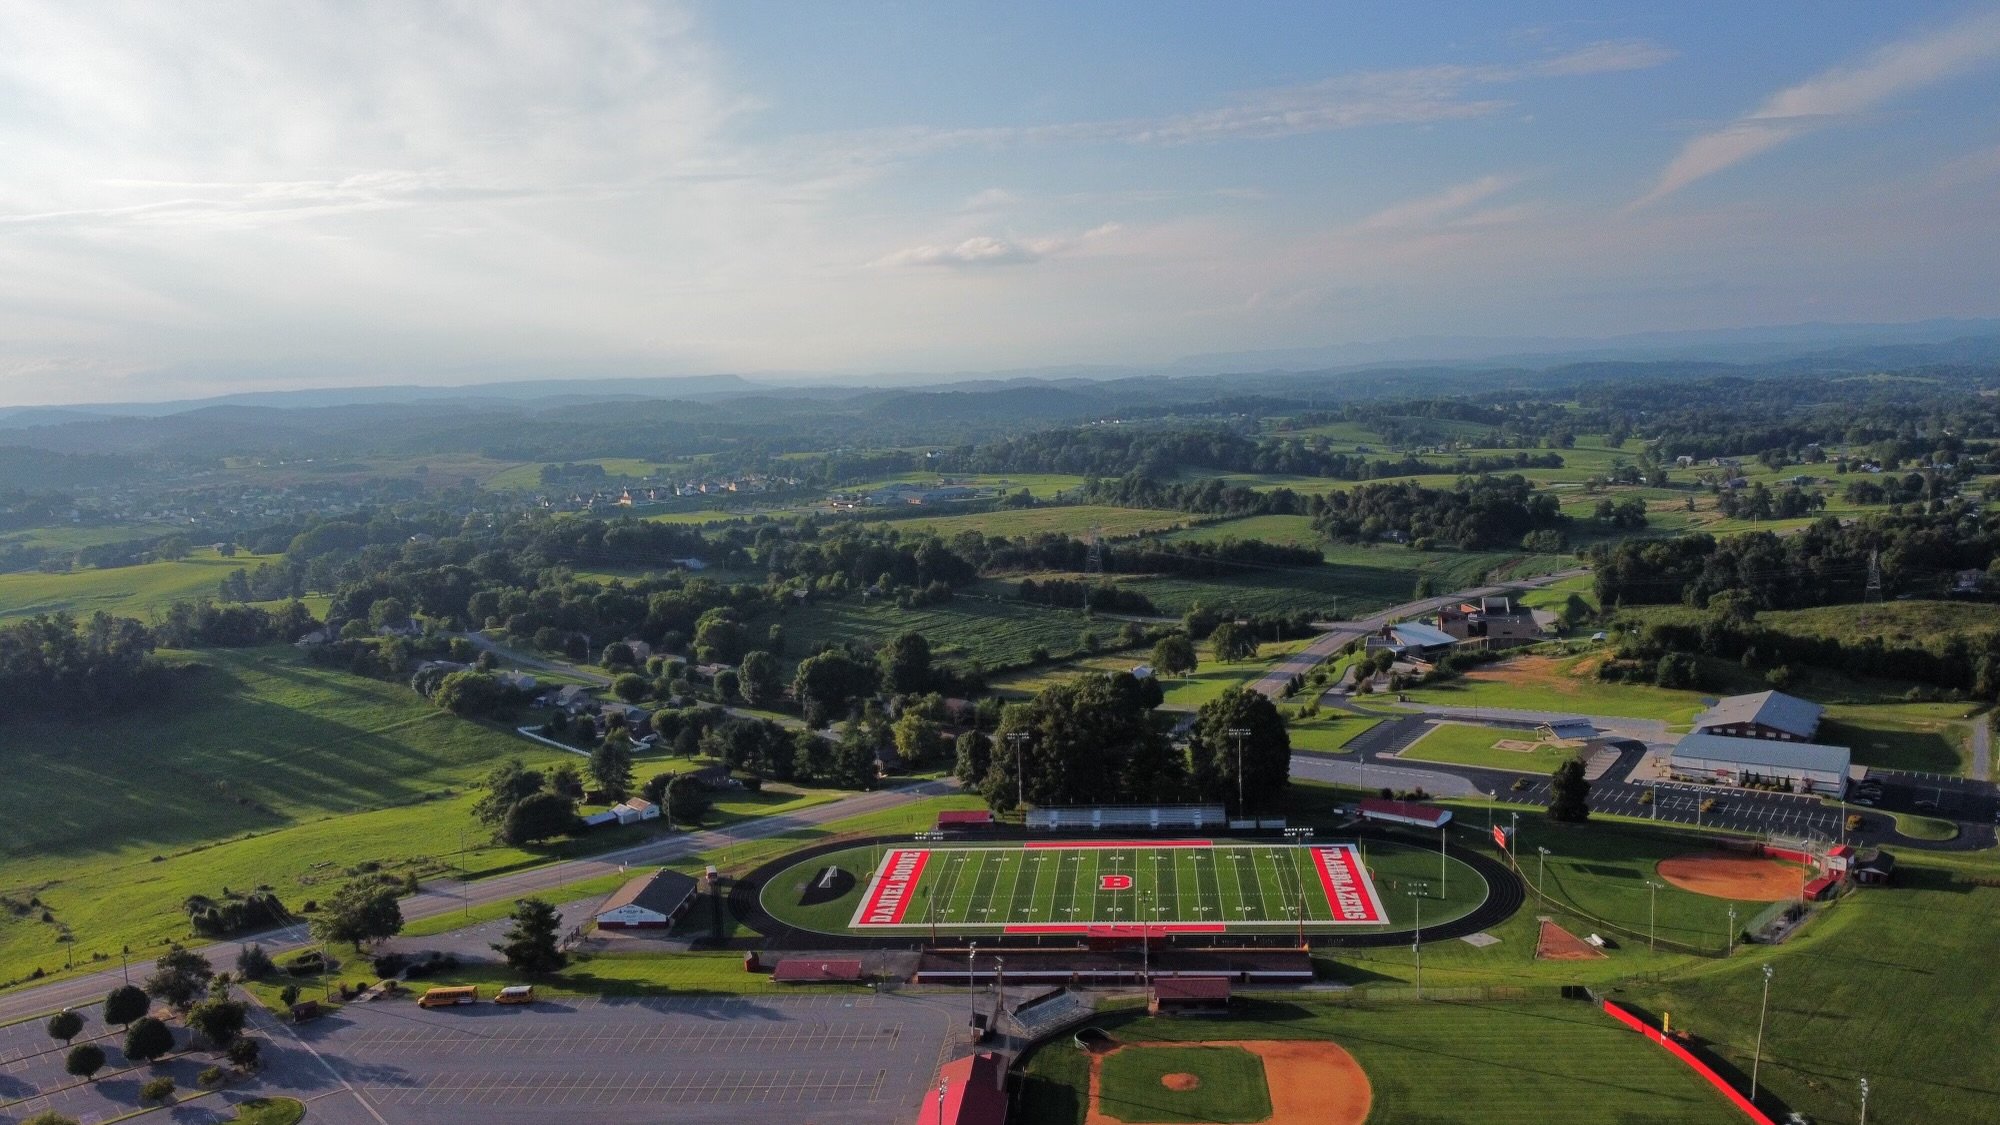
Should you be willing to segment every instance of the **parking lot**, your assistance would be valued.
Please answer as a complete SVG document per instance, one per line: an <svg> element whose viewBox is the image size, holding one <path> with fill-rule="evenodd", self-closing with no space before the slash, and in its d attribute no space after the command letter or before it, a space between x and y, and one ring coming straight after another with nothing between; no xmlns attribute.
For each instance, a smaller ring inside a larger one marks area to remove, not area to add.
<svg viewBox="0 0 2000 1125"><path fill-rule="evenodd" d="M63 1073L64 1046L47 1038L40 1018L0 1029L0 1123L19 1122L50 1108L92 1124L134 1112L139 1083L162 1074L174 1077L180 1093L162 1118L184 1125L228 1119L232 1100L278 1093L306 1100L313 1121L329 1125L540 1122L561 1109L620 1108L645 1121L736 1122L783 1113L787 1124L900 1121L916 1110L965 1015L961 996L862 994L627 1000L545 1001L517 1008L483 1004L426 1011L407 1001L352 1005L294 1029L258 1012L254 1030L266 1039L264 1071L219 1093L200 1095L195 1076L214 1061L206 1052L175 1057L156 1067L125 1068L117 1029L100 1041L111 1060L93 1083ZM105 1031L93 1014L82 1041Z"/></svg>
<svg viewBox="0 0 2000 1125"><path fill-rule="evenodd" d="M619 1107L680 1121L741 1121L766 1112L784 1112L798 1122L867 1122L907 1116L927 1089L963 1011L953 997L858 994L744 998L557 1001L510 1009L488 1004L426 1011L408 1003L357 1006L299 1029L300 1040L321 1057L364 1110L394 1122L541 1121L562 1108Z"/></svg>

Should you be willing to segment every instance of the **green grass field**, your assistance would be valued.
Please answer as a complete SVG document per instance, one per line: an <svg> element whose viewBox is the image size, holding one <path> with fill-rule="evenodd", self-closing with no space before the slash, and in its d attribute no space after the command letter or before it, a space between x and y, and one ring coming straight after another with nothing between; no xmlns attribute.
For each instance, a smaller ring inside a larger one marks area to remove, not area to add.
<svg viewBox="0 0 2000 1125"><path fill-rule="evenodd" d="M142 619L178 600L217 595L218 584L235 569L255 570L262 562L276 561L276 556L258 556L240 553L232 558L222 558L206 547L181 560L149 563L130 567L82 570L60 574L24 573L0 574L0 619L63 611L82 617L99 610Z"/></svg>
<svg viewBox="0 0 2000 1125"><path fill-rule="evenodd" d="M1038 500L1048 500L1063 492L1080 487L1086 479L1080 475L1056 473L1023 473L976 475L953 474L943 477L936 473L908 472L861 483L841 486L840 491L846 492L869 493L897 483L936 485L947 483L1002 491L1011 495L1025 488Z"/></svg>
<svg viewBox="0 0 2000 1125"><path fill-rule="evenodd" d="M1867 1116L1871 1125L1911 1125L1991 1119L2000 1094L2000 1040L1987 1033L1995 992L1991 974L1965 969L1988 961L2000 922L2000 889L1969 884L1966 875L1994 876L1991 857L1927 857L1904 850L1897 887L1857 892L1784 946L1656 981L1633 981L1629 996L1655 1012L1670 1011L1676 1025L1717 1043L1723 1055L1747 1074L1757 1032L1765 962L1774 966L1764 1045L1763 1082L1787 1103L1821 1123L1858 1120L1858 1077L1867 1076L1873 1087Z"/></svg>
<svg viewBox="0 0 2000 1125"><path fill-rule="evenodd" d="M1122 1041L1150 1047L1244 1040L1331 1039L1351 1053L1367 1074L1374 1095L1369 1125L1439 1125L1450 1122L1514 1125L1585 1122L1625 1125L1731 1125L1743 1118L1681 1063L1585 1002L1548 1000L1474 1003L1350 1004L1301 998L1245 1000L1225 1019L1156 1019L1129 1012L1099 1018L1098 1023ZM1081 1125L1087 1105L1089 1059L1061 1037L1030 1056L1015 1119L1045 1125Z"/></svg>
<svg viewBox="0 0 2000 1125"><path fill-rule="evenodd" d="M1293 750L1320 753L1344 753L1355 738L1379 725L1384 719L1366 717L1330 710L1310 719L1294 720L1287 727Z"/></svg>
<svg viewBox="0 0 2000 1125"><path fill-rule="evenodd" d="M966 530L975 530L989 536L1012 538L1048 533L1080 537L1097 527L1109 539L1186 527L1192 518L1181 513L1100 505L1075 505L1027 509L1005 509L984 513L901 518L881 524L909 533L930 533L947 539Z"/></svg>
<svg viewBox="0 0 2000 1125"><path fill-rule="evenodd" d="M773 878L761 891L764 910L787 925L834 934L948 931L957 934L1070 932L1071 928L1144 924L1180 932L1235 931L1283 933L1299 925L1301 904L1310 931L1371 932L1408 925L1417 912L1409 892L1423 889L1426 922L1450 920L1475 908L1487 895L1484 880L1460 862L1426 850L1371 842L1364 852L1374 891L1370 904L1339 914L1315 868L1314 849L1290 844L1221 842L1210 846L1083 845L1038 847L911 844L905 849L865 847L805 861ZM854 876L850 891L828 901L805 904L813 881L831 865ZM1329 857L1329 869L1338 872L1340 862Z"/></svg>
<svg viewBox="0 0 2000 1125"><path fill-rule="evenodd" d="M1658 688L1647 685L1599 682L1592 673L1602 655L1567 657L1528 655L1474 668L1443 683L1421 685L1408 691L1412 701L1449 705L1579 713L1594 715L1658 719L1673 723L1689 723L1704 707L1702 693Z"/></svg>
<svg viewBox="0 0 2000 1125"><path fill-rule="evenodd" d="M545 463L528 463L511 466L486 476L482 483L489 489L500 491L538 491L543 488L540 475ZM613 481L623 478L640 479L656 476L663 471L663 467L651 461L631 458L594 458L576 462L580 464L595 464L604 467L609 478Z"/></svg>
<svg viewBox="0 0 2000 1125"><path fill-rule="evenodd" d="M1399 754L1401 758L1529 773L1547 774L1563 762L1577 756L1578 749L1541 742L1535 731L1442 721ZM1501 749L1496 744L1502 741L1538 743L1532 750Z"/></svg>
<svg viewBox="0 0 2000 1125"><path fill-rule="evenodd" d="M1800 636L1824 637L1850 643L1874 636L1890 647L1929 647L1953 632L1980 639L2000 629L2000 604L1980 602L1913 600L1886 602L1874 605L1837 605L1798 610L1762 612L1756 622L1765 628Z"/></svg>
<svg viewBox="0 0 2000 1125"><path fill-rule="evenodd" d="M1101 1065L1099 1109L1124 1122L1172 1125L1261 1122L1270 1116L1272 1108L1262 1060L1244 1048L1228 1046L1147 1046L1122 1049L1105 1058ZM1193 1076L1198 1083L1193 1089L1169 1090L1163 1079L1176 1074Z"/></svg>
<svg viewBox="0 0 2000 1125"><path fill-rule="evenodd" d="M1856 764L1906 770L1962 774L1970 766L1968 719L1978 708L1968 703L1913 703L1845 704L1829 704L1815 741L1825 744L1849 746Z"/></svg>

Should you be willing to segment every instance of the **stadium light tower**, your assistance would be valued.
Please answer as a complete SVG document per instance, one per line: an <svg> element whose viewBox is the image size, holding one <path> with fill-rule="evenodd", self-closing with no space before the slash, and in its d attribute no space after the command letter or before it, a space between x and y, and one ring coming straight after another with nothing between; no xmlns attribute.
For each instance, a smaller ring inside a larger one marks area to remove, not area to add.
<svg viewBox="0 0 2000 1125"><path fill-rule="evenodd" d="M1015 770L1017 778L1017 808L1024 806L1024 778L1023 753L1025 745L1032 737L1030 733L1018 731L1007 734L1007 740L1012 744L1015 754Z"/></svg>
<svg viewBox="0 0 2000 1125"><path fill-rule="evenodd" d="M1649 951L1654 951L1656 947L1656 914L1657 890L1661 887L1660 883L1649 879L1645 882L1649 890Z"/></svg>
<svg viewBox="0 0 2000 1125"><path fill-rule="evenodd" d="M1761 1062L1761 1048L1765 1028L1769 994L1773 971L1772 966L1767 963L1762 967L1763 981L1763 997L1760 1006L1760 1017L1756 1048L1753 1057L1753 1069L1750 1099L1754 1105L1757 1095Z"/></svg>
<svg viewBox="0 0 2000 1125"><path fill-rule="evenodd" d="M977 1017L977 992L975 978L975 967L977 947L977 942L970 942L968 949L968 990L971 1019L976 1025Z"/></svg>
<svg viewBox="0 0 2000 1125"><path fill-rule="evenodd" d="M1239 787L1239 816L1247 817L1247 806L1244 790L1244 769L1243 765L1244 741L1251 733L1248 728L1232 727L1225 732L1236 741L1236 762Z"/></svg>

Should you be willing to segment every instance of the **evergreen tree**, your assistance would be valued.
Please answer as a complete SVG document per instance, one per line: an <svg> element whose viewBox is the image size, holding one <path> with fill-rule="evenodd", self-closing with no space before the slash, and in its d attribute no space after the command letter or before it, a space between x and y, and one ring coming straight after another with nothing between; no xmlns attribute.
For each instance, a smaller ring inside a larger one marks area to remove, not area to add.
<svg viewBox="0 0 2000 1125"><path fill-rule="evenodd" d="M503 955L510 968L520 974L534 976L553 974L568 964L568 957L559 947L560 914L546 901L530 898L517 901L511 917L511 924L501 943L492 944L492 948Z"/></svg>

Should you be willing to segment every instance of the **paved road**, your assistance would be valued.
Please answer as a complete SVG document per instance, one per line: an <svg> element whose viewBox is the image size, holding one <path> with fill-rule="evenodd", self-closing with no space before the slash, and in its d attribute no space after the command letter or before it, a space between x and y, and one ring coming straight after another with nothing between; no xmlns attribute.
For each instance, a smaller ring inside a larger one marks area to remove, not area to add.
<svg viewBox="0 0 2000 1125"><path fill-rule="evenodd" d="M1305 674L1351 642L1375 632L1391 622L1431 612L1465 600L1506 594L1513 590L1537 588L1589 572L1579 568L1504 584L1484 586L1392 606L1369 617L1354 621L1337 623L1305 648L1281 659L1259 679L1251 684L1250 688L1274 699L1281 697L1287 683L1296 675Z"/></svg>
<svg viewBox="0 0 2000 1125"><path fill-rule="evenodd" d="M787 814L754 818L720 829L662 837L651 842L587 858L564 861L492 879L463 884L447 880L436 882L400 902L406 922L438 916L479 904L507 901L581 880L617 872L623 868L655 865L744 842L759 840L845 818L883 811L922 798L956 792L955 782L930 782L851 796ZM113 969L14 991L0 997L0 1023L65 1007L95 1005L122 980L123 969ZM210 953L219 968L227 968L237 945L257 942L274 954L303 946L307 938L302 924L218 944ZM152 971L151 961L130 964L130 979L139 980Z"/></svg>

